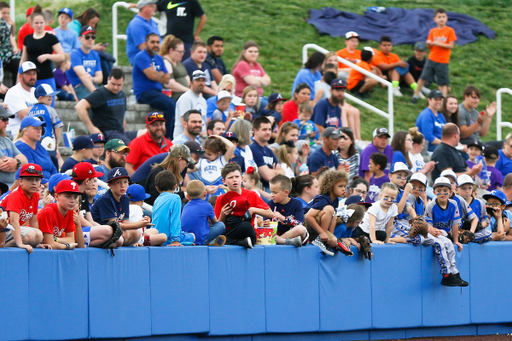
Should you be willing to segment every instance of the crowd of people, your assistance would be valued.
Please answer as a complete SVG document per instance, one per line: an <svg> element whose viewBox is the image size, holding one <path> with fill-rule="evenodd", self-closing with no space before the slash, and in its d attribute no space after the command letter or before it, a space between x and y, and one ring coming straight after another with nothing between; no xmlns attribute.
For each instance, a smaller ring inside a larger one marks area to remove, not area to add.
<svg viewBox="0 0 512 341"><path fill-rule="evenodd" d="M90 8L74 20L70 7L58 11L58 28L49 27L52 17L38 6L27 10L27 21L18 34L16 45L13 28L0 43L11 47L3 63L13 75L18 82L6 92L0 111L0 140L3 146L0 168L1 208L5 214L0 221L0 246L5 247L67 249L87 247L115 248L121 246L239 245L249 249L262 240L258 232L276 224L275 243L300 247L311 242L327 255L353 255L352 245L371 260L371 244L403 243L433 247L443 277L441 285L466 286L455 265L455 247L462 251L464 242L512 241L512 133L503 141L483 142L497 108L494 102L479 112L480 92L474 85L464 89L462 102L449 93L448 61L456 34L446 24L446 12L439 8L435 13L436 26L426 42L417 42L414 54L406 63L393 53L391 38L382 36L378 50L366 47L358 51L359 35L354 31L346 32L345 47L334 54L314 52L296 76L289 100L278 93L263 97L263 88L270 88L272 80L258 61L259 45L247 40L231 72L223 62L224 38L212 35L205 44L199 36L207 18L198 0L167 6L168 1L140 0L135 6L140 10L127 27L127 55L133 67L133 91L137 101L158 109L145 116L145 129L126 131L127 97L123 90L124 71L111 67L109 55L95 41L100 14ZM385 127L374 128L371 142L366 146L361 137L359 109L345 102L346 91L366 100L379 84L375 79L337 61L340 57L393 84L395 96L402 96L399 84L405 84L414 90L413 103L427 96L427 106L418 116L415 127L392 134ZM76 112L91 134L77 137L61 136L63 124L53 106L55 100L76 102ZM411 220L425 216L429 233L411 236ZM153 18L158 10L167 12L167 34L162 37ZM5 24L12 28L7 4L0 3L0 38ZM64 161L57 148L64 138L74 153ZM100 179L109 188L98 188ZM200 19L194 32L194 18Z"/></svg>

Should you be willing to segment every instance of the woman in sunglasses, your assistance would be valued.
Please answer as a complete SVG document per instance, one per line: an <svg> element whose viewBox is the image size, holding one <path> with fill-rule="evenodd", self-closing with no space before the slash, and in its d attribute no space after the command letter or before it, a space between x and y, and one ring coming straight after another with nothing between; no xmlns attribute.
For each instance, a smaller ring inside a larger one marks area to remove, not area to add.
<svg viewBox="0 0 512 341"><path fill-rule="evenodd" d="M44 178L49 179L54 174L59 173L52 161L45 148L41 145L40 141L42 132L42 127L46 126L46 124L38 118L34 116L27 116L21 121L20 130L16 139L15 145L18 149L27 159L29 163L33 163L41 166L44 174Z"/></svg>
<svg viewBox="0 0 512 341"><path fill-rule="evenodd" d="M349 181L352 181L354 177L358 175L359 166L360 160L360 156L359 152L356 147L354 137L352 130L348 127L340 127L341 135L338 144L337 152L339 163L342 164L345 162L349 164L350 169L349 174Z"/></svg>

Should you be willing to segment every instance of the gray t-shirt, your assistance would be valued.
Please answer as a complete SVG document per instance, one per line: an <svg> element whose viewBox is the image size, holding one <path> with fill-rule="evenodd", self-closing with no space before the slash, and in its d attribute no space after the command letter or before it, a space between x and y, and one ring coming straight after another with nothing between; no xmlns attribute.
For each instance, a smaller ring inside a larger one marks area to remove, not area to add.
<svg viewBox="0 0 512 341"><path fill-rule="evenodd" d="M175 123L174 132L173 136L177 136L183 133L183 127L181 118L188 110L195 109L200 111L202 116L202 123L203 128L202 131L206 132L207 114L207 105L206 101L202 95L197 95L190 89L181 95L176 104Z"/></svg>
<svg viewBox="0 0 512 341"><path fill-rule="evenodd" d="M478 120L479 112L474 108L468 111L462 102L459 106L459 126L470 126ZM468 144L476 140L480 140L480 136L478 131L477 131L471 135L467 138L461 138L460 143L464 144Z"/></svg>
<svg viewBox="0 0 512 341"><path fill-rule="evenodd" d="M5 137L0 137L0 159L4 157L14 157L20 154L18 149L11 140ZM0 171L0 181L6 184L10 187L13 183L15 181L15 177L16 171L10 173L6 172Z"/></svg>

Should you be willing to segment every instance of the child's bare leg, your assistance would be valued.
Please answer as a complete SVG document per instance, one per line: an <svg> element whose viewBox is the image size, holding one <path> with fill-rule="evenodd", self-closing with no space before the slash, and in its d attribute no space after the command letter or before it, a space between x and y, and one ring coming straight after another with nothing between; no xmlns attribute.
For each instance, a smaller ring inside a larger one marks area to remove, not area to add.
<svg viewBox="0 0 512 341"><path fill-rule="evenodd" d="M326 206L325 206L323 210L319 212L320 224L319 224L323 232L327 232L331 226L333 222L334 208L330 205ZM334 222L335 224L335 219Z"/></svg>
<svg viewBox="0 0 512 341"><path fill-rule="evenodd" d="M360 110L350 105L347 106L349 106L348 115L348 122L349 126L352 130L353 131L355 140L362 140L360 132Z"/></svg>
<svg viewBox="0 0 512 341"><path fill-rule="evenodd" d="M123 246L130 246L136 243L140 238L141 233L137 230L126 230L128 231L123 231L123 235L124 241Z"/></svg>
<svg viewBox="0 0 512 341"><path fill-rule="evenodd" d="M329 231L334 231L334 230L336 226L336 217L332 217L331 221L331 225L330 225L328 234L329 236L327 243L330 247L335 247L337 244L337 239L333 234L333 233Z"/></svg>
<svg viewBox="0 0 512 341"><path fill-rule="evenodd" d="M307 232L306 228L302 225L297 225L282 235L280 237L284 239L289 239L294 238L298 236L300 236L303 241L307 234Z"/></svg>
<svg viewBox="0 0 512 341"><path fill-rule="evenodd" d="M89 245L90 246L98 246L104 243L109 240L112 236L113 231L111 226L107 225L102 225L98 226L92 226L90 230L90 235L91 241Z"/></svg>
<svg viewBox="0 0 512 341"><path fill-rule="evenodd" d="M443 96L447 96L448 92L448 87L449 86L445 85L440 86L442 85L438 86L439 90L445 95Z"/></svg>
<svg viewBox="0 0 512 341"><path fill-rule="evenodd" d="M5 242L6 238L6 232L2 232L1 234L0 232L0 247L4 247Z"/></svg>
<svg viewBox="0 0 512 341"><path fill-rule="evenodd" d="M148 228L150 229L145 229L144 234L147 236L151 235L155 235L159 234L158 230L155 228Z"/></svg>
<svg viewBox="0 0 512 341"><path fill-rule="evenodd" d="M158 233L158 230L157 233L149 235L150 245L153 246L159 246L163 244L167 240L167 236L163 233Z"/></svg>

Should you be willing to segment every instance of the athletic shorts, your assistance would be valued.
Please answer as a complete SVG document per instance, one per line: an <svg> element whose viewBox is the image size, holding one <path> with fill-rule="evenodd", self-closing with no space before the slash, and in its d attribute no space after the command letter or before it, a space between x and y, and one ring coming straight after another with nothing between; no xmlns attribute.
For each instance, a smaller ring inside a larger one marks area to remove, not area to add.
<svg viewBox="0 0 512 341"><path fill-rule="evenodd" d="M21 226L20 229L21 233L21 237L24 238L30 231L34 230L34 231L39 229L25 226ZM6 243L13 239L12 231L10 230L6 232L6 237L5 241Z"/></svg>
<svg viewBox="0 0 512 341"><path fill-rule="evenodd" d="M361 88L365 85L365 80L362 80L358 82L356 86L354 86L351 90L350 88L350 92L355 93L359 92Z"/></svg>
<svg viewBox="0 0 512 341"><path fill-rule="evenodd" d="M91 240L90 233L91 227L87 226L86 227L82 227L82 230L85 242L85 247L89 247Z"/></svg>
<svg viewBox="0 0 512 341"><path fill-rule="evenodd" d="M405 67L395 67L395 69L399 74L401 76L405 76L409 71L409 66L407 63L407 67L403 68Z"/></svg>
<svg viewBox="0 0 512 341"><path fill-rule="evenodd" d="M427 59L423 70L420 78L427 82L436 82L440 86L445 86L449 84L449 72L448 63L438 63L431 60Z"/></svg>

